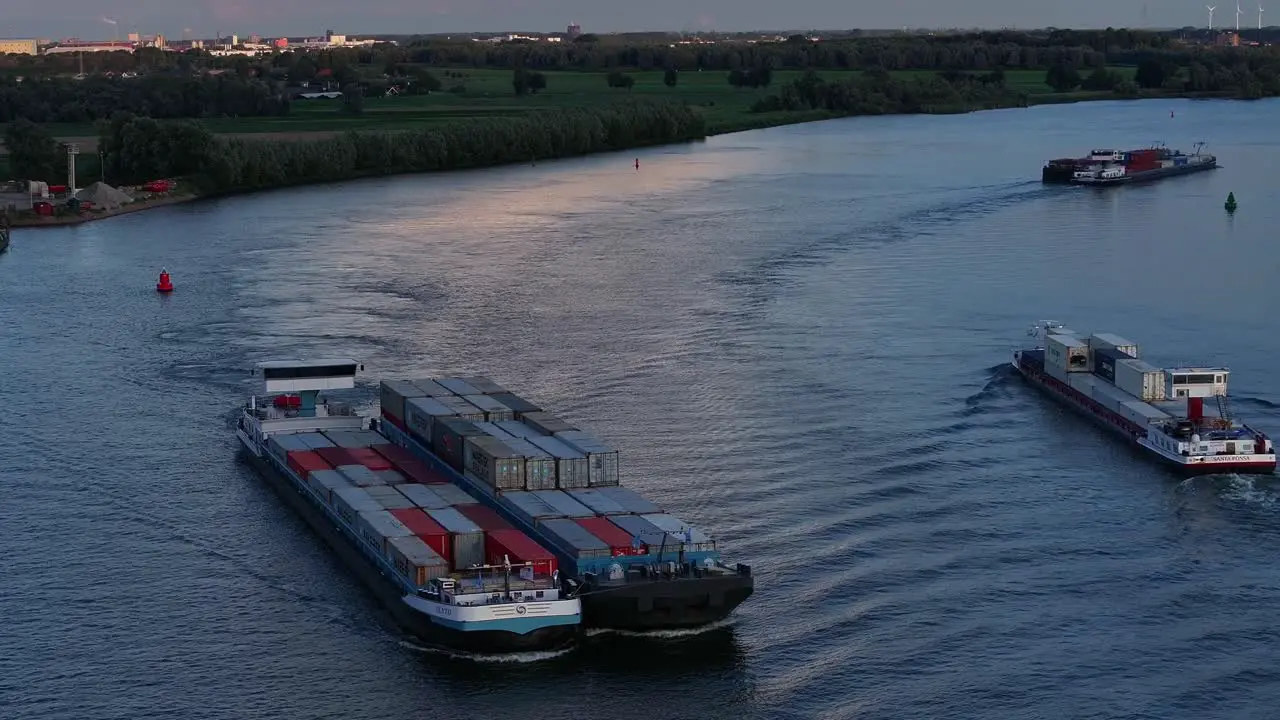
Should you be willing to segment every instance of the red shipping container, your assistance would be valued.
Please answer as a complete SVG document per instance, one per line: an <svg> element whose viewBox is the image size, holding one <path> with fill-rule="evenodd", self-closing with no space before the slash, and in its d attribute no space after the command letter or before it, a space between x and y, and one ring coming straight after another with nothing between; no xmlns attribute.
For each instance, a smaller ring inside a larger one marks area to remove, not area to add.
<svg viewBox="0 0 1280 720"><path fill-rule="evenodd" d="M437 553L452 567L451 539L446 529L419 508L391 509L390 513Z"/></svg>
<svg viewBox="0 0 1280 720"><path fill-rule="evenodd" d="M286 456L288 466L302 478L306 479L310 473L319 470L334 469L318 451L289 451Z"/></svg>
<svg viewBox="0 0 1280 720"><path fill-rule="evenodd" d="M648 555L648 547L642 543L639 549L633 548L633 538L631 534L613 523L605 517L575 518L577 523L593 535L610 546L612 557L627 556Z"/></svg>
<svg viewBox="0 0 1280 720"><path fill-rule="evenodd" d="M363 448L344 448L347 452L354 460L356 464L360 464L373 471L389 470L393 468L392 464L387 459L370 448L365 447Z"/></svg>
<svg viewBox="0 0 1280 720"><path fill-rule="evenodd" d="M514 526L501 517L494 509L478 504L462 505L453 507L486 532L498 530L515 530Z"/></svg>
<svg viewBox="0 0 1280 720"><path fill-rule="evenodd" d="M380 421L387 422L401 430L403 432L408 433L408 430L405 426L402 420L393 416L388 413L384 412Z"/></svg>
<svg viewBox="0 0 1280 720"><path fill-rule="evenodd" d="M412 481L417 483L431 485L446 484L448 480L433 471L422 461L413 459L396 464L396 469Z"/></svg>
<svg viewBox="0 0 1280 720"><path fill-rule="evenodd" d="M557 561L551 553L519 531L511 529L486 532L485 539L486 562L491 565L502 565L504 556L514 565L522 565L527 562L532 564L535 575L550 575L557 570Z"/></svg>
<svg viewBox="0 0 1280 720"><path fill-rule="evenodd" d="M393 464L398 466L401 462L418 460L409 451L397 445L388 443L372 445L371 449Z"/></svg>
<svg viewBox="0 0 1280 720"><path fill-rule="evenodd" d="M347 448L337 447L325 447L313 451L334 467L338 467L344 465L359 464L357 460L351 456Z"/></svg>

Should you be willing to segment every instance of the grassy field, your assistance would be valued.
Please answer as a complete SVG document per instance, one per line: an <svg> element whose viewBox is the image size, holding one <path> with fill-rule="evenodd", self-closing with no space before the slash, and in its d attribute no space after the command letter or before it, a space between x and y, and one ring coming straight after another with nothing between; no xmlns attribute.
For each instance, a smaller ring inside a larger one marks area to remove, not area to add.
<svg viewBox="0 0 1280 720"><path fill-rule="evenodd" d="M729 86L725 71L682 72L674 89L664 86L662 72L632 72L636 82L631 90L608 88L604 73L546 72L547 88L537 94L518 97L513 94L510 71L465 69L455 70L433 69L447 90L429 95L366 99L363 115L355 116L340 111L340 100L296 101L285 118L205 119L204 124L214 132L232 135L249 135L285 139L317 136L350 130L403 130L468 119L517 115L539 108L578 107L606 104L627 97L679 99L700 107L707 119L709 132L713 134L827 118L826 112L778 113L750 113L751 104L802 74L798 71L775 71L771 89L740 89ZM1028 92L1033 103L1098 99L1111 94L1085 92L1054 94L1044 83L1044 71L1006 71L1008 86ZM56 137L79 142L82 153L78 173L97 180L96 133L92 125L50 125ZM817 71L826 80L839 80L855 71ZM934 71L899 71L897 76L930 75ZM0 154L0 178L9 176L6 159ZM446 91L459 83L467 89L462 95ZM1131 78L1132 68L1113 68Z"/></svg>

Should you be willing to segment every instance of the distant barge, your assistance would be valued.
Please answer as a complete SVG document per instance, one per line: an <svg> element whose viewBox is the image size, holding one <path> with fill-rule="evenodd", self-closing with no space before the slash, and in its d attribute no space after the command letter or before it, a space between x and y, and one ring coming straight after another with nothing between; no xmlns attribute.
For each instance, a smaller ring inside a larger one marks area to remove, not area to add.
<svg viewBox="0 0 1280 720"><path fill-rule="evenodd" d="M1155 147L1124 151L1101 149L1092 151L1089 156L1081 158L1062 158L1049 161L1042 169L1042 182L1048 184L1070 184L1103 186L1143 182L1218 168L1216 156L1199 151L1203 143L1198 143L1195 152L1190 154L1161 147Z"/></svg>

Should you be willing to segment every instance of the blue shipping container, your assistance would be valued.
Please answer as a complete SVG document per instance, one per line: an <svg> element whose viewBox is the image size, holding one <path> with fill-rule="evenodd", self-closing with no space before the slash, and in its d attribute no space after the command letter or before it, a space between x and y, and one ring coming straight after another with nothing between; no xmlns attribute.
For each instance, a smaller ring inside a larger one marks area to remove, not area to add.
<svg viewBox="0 0 1280 720"><path fill-rule="evenodd" d="M1106 348L1101 348L1094 351L1094 374L1095 374L1111 383L1115 383L1115 365L1117 361L1131 359L1131 356L1116 349Z"/></svg>

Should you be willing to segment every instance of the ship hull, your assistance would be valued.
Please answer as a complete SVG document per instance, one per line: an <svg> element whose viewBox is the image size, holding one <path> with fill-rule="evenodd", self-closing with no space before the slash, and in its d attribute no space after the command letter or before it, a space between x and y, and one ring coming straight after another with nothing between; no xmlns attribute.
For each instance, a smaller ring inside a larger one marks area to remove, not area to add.
<svg viewBox="0 0 1280 720"><path fill-rule="evenodd" d="M328 517L294 487L293 482L268 461L247 448L242 441L240 452L242 458L251 465L284 502L295 510L312 530L322 538L350 571L354 573L389 612L397 623L417 639L428 645L466 652L492 654L555 650L569 646L579 632L576 625L559 625L543 627L525 632L505 630L465 630L446 627L406 603L402 588L387 578L354 547Z"/></svg>
<svg viewBox="0 0 1280 720"><path fill-rule="evenodd" d="M1106 417L1094 408L1095 403L1067 385L1049 376L1033 361L1021 362L1020 353L1016 353L1011 366L1029 383L1051 397L1105 428L1123 437L1146 456L1155 459L1183 475L1190 476L1216 474L1269 474L1274 472L1277 464L1272 454L1263 460L1250 460L1248 455L1227 456L1223 458L1216 456L1192 457L1174 455L1146 442L1146 431L1135 424L1124 420Z"/></svg>
<svg viewBox="0 0 1280 720"><path fill-rule="evenodd" d="M1143 171L1112 178L1089 177L1083 178L1074 177L1074 169L1055 167L1046 167L1042 169L1042 182L1046 184L1064 184L1098 186L1104 186L1134 184L1216 169L1218 166L1216 161L1189 165L1173 166Z"/></svg>

